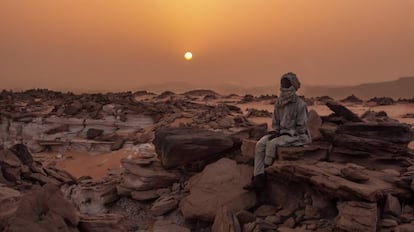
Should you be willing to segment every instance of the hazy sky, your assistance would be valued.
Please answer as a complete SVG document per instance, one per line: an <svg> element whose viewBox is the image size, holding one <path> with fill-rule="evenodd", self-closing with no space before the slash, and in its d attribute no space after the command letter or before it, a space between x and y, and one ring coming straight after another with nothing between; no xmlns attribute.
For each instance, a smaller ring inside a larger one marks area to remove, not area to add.
<svg viewBox="0 0 414 232"><path fill-rule="evenodd" d="M133 90L142 85L174 81L182 81L199 84L232 83L248 86L275 85L282 73L292 71L298 74L303 83L314 85L347 85L396 79L401 76L414 76L414 0L277 0L269 1L233 0L29 0L2 0L0 4L0 89L21 88L50 88L64 90ZM193 52L194 59L188 62L183 59L185 51Z"/></svg>

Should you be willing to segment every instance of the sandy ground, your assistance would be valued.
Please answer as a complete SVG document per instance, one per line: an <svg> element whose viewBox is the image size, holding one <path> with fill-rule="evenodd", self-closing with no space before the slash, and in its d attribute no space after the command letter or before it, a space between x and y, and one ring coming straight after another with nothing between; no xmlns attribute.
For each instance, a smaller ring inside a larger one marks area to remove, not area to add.
<svg viewBox="0 0 414 232"><path fill-rule="evenodd" d="M103 177L110 173L117 173L120 169L121 159L128 158L132 158L142 156L155 155L153 145L147 144L142 144L137 146L124 148L117 151L106 153L96 154L92 154L77 152L67 152L63 153L55 152L45 152L34 155L37 160L39 160L46 165L53 165L60 169L65 170L77 178L84 176L89 176L95 179Z"/></svg>
<svg viewBox="0 0 414 232"><path fill-rule="evenodd" d="M105 176L109 172L116 172L120 167L120 160L124 158L130 158L141 155L150 154L154 154L153 147L147 144L145 145L137 146L120 149L122 150L101 154L94 154L70 152L62 153L51 152L45 153L40 153L35 155L38 159L43 160L43 163L55 165L56 167L67 171L76 177L86 176L90 176L93 178L99 178ZM388 106L367 106L347 104L347 107L357 114L361 115L368 110L379 111L385 111L389 116L402 122L410 124L414 126L414 119L410 118L402 118L401 116L407 113L414 113L414 104L399 104ZM261 102L254 102L238 105L242 110L245 115L248 108L265 109L271 112L273 111L273 105L268 101ZM319 115L328 115L332 112L324 105L315 105L309 106L309 110L316 110ZM271 121L271 117L268 118L248 118L252 121L258 123L268 123L270 129ZM187 122L192 119L180 119L173 123L177 125ZM209 101L208 103L213 104L222 101L222 99ZM236 102L237 99L225 99L229 103ZM414 150L414 141L409 146Z"/></svg>

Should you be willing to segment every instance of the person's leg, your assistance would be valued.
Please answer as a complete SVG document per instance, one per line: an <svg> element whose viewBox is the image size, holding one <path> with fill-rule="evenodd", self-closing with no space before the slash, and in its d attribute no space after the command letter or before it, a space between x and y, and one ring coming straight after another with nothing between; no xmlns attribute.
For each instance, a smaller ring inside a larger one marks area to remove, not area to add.
<svg viewBox="0 0 414 232"><path fill-rule="evenodd" d="M264 174L264 165L265 153L268 142L269 142L268 139L270 135L264 135L256 144L255 154L254 167L254 176L261 175L259 174Z"/></svg>
<svg viewBox="0 0 414 232"><path fill-rule="evenodd" d="M273 165L272 164L276 158L277 154L277 148L279 147L288 146L298 140L297 137L292 137L287 135L284 135L277 137L269 141L266 146L265 153L264 164L267 166Z"/></svg>
<svg viewBox="0 0 414 232"><path fill-rule="evenodd" d="M255 153L254 170L252 181L248 185L244 186L244 189L251 191L251 190L255 190L263 188L265 185L264 163L266 145L268 142L268 137L271 135L266 135L263 137L257 142L256 147Z"/></svg>

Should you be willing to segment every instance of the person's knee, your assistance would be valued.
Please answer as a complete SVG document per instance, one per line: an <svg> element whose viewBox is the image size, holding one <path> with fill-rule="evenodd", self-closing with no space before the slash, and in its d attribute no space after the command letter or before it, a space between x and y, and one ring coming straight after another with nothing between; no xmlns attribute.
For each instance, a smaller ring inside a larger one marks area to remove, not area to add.
<svg viewBox="0 0 414 232"><path fill-rule="evenodd" d="M262 139L260 140L256 143L255 149L257 153L259 151L264 151L266 147L267 142L265 140Z"/></svg>

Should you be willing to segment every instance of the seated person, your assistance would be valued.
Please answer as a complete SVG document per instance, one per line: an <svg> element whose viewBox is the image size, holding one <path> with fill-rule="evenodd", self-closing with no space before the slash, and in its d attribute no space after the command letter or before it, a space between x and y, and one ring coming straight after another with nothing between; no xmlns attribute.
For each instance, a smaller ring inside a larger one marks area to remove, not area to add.
<svg viewBox="0 0 414 232"><path fill-rule="evenodd" d="M281 81L280 95L275 104L272 122L272 128L273 130L259 140L256 145L254 165L254 175L251 183L243 187L248 190L251 190L263 188L265 184L265 176L264 172L265 166L271 165L276 157L277 147L282 146L300 146L311 143L311 137L307 125L307 106L303 99L302 99L296 95L296 91L300 88L300 83L295 73L288 72L282 76Z"/></svg>

